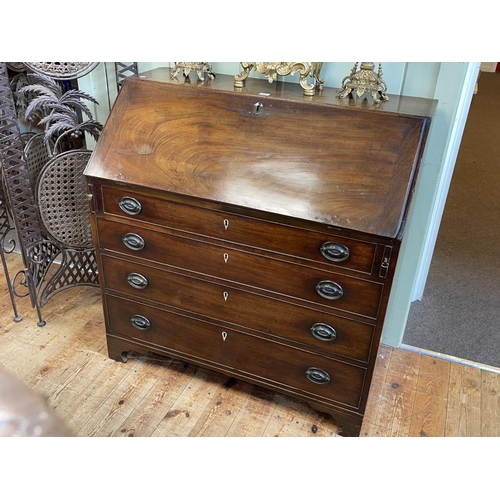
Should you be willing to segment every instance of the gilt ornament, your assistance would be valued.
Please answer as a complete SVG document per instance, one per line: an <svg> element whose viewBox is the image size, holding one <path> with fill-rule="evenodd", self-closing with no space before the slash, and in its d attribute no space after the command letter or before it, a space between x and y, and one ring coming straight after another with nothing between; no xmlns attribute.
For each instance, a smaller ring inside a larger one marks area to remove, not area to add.
<svg viewBox="0 0 500 500"><path fill-rule="evenodd" d="M237 89L243 87L246 79L251 71L255 70L267 77L270 84L279 76L293 75L299 72L300 76L300 84L303 89L305 95L314 95L316 87L321 90L324 85L324 81L319 77L323 62L241 62L242 72L234 77L234 85ZM308 83L307 78L312 76L314 83Z"/></svg>
<svg viewBox="0 0 500 500"><path fill-rule="evenodd" d="M358 62L356 62L349 75L342 80L342 88L338 89L339 98L343 98L354 93L359 97L368 92L376 103L389 100L387 93L387 85L382 78L382 67L380 63L376 74L374 71L375 66L373 62L362 62L358 72Z"/></svg>
<svg viewBox="0 0 500 500"><path fill-rule="evenodd" d="M188 78L191 72L194 71L200 80L204 81L204 72L206 72L210 80L214 80L215 75L212 71L211 62L176 62L173 70L171 74L171 78L175 79L178 74L182 71L185 78Z"/></svg>

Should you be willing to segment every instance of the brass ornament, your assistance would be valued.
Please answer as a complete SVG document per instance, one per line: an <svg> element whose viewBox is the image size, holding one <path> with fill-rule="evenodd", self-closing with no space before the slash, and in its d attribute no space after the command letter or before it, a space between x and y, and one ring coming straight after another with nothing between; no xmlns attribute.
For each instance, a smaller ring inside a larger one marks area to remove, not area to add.
<svg viewBox="0 0 500 500"><path fill-rule="evenodd" d="M247 77L252 70L256 70L267 77L270 84L279 76L293 75L298 72L300 75L300 84L304 91L304 95L314 96L316 87L323 89L324 81L319 77L323 62L240 62L243 69L242 73L234 77L234 86L237 88L242 88ZM315 82L311 83L306 82L308 77L314 78Z"/></svg>
<svg viewBox="0 0 500 500"><path fill-rule="evenodd" d="M373 62L362 62L359 71L357 69L358 65L357 61L351 71L350 75L345 77L342 81L342 88L338 89L339 98L343 98L354 92L360 97L366 92L370 93L375 102L388 101L387 90L387 85L382 78L382 67L379 63L378 74L373 71L375 66Z"/></svg>
<svg viewBox="0 0 500 500"><path fill-rule="evenodd" d="M176 62L173 70L171 74L171 78L174 79L182 70L185 77L188 78L191 71L195 71L197 75L200 80L204 80L204 76L203 73L206 72L210 80L214 80L215 75L212 71L211 62Z"/></svg>

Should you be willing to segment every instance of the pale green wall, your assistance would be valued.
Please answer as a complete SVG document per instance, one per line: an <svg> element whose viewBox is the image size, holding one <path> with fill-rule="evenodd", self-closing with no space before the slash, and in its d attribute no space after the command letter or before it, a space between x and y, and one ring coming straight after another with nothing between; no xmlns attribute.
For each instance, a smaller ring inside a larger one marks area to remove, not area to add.
<svg viewBox="0 0 500 500"><path fill-rule="evenodd" d="M467 70L470 63L408 63L402 94L438 99L438 105L429 134L409 215L388 308L382 341L388 345L399 346L402 340L410 306L413 288L432 217L436 207L437 189L443 173L445 156L450 146L450 136L453 125L457 119L457 109L464 85Z"/></svg>
<svg viewBox="0 0 500 500"><path fill-rule="evenodd" d="M412 292L424 245L435 206L437 187L442 175L445 155L450 143L450 136L464 84L465 76L469 63L410 62L382 62L383 77L388 87L388 94L400 94L437 99L439 103L428 138L427 147L422 162L416 189L405 232L405 236L395 277L387 314L382 340L386 344L398 347L401 343L411 302ZM109 113L109 108L116 96L116 87L113 63L106 63L106 69L103 63L91 73L79 81L80 88L92 94L101 104L95 108L96 119L104 123ZM339 88L343 78L349 74L354 63L325 62L320 73L327 87ZM211 67L215 73L234 75L240 72L239 62L214 62ZM173 63L143 63L138 63L139 71L145 71L156 67L173 65ZM293 77L285 77L285 81L298 81L298 74ZM253 71L251 77L263 77Z"/></svg>

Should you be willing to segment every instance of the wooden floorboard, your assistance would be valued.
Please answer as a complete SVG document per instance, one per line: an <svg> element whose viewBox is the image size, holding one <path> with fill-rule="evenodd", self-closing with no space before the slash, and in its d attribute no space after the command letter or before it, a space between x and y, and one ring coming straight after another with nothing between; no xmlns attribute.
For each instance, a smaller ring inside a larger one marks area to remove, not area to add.
<svg viewBox="0 0 500 500"><path fill-rule="evenodd" d="M382 436L408 436L413 408L416 389L416 384L421 356L404 350L393 350L391 357L391 361L386 374L384 382L381 388L379 406L375 426L377 430L375 435Z"/></svg>
<svg viewBox="0 0 500 500"><path fill-rule="evenodd" d="M464 436L471 437L481 437L481 372L472 367L460 364L452 364L450 368L450 381L448 395L445 436L456 437Z"/></svg>
<svg viewBox="0 0 500 500"><path fill-rule="evenodd" d="M62 419L75 436L154 437L224 437L337 437L337 424L330 416L316 411L300 400L182 362L154 355L136 355L124 363L108 359L105 341L104 324L99 289L90 287L77 287L57 294L41 309L47 326L37 327L38 318L27 297L15 299L23 321L15 322L4 276L0 272L0 363L43 397ZM380 346L361 436L429 436L500 436L500 373L409 350ZM20 267L20 260L14 256L8 256L9 266Z"/></svg>
<svg viewBox="0 0 500 500"><path fill-rule="evenodd" d="M493 373L482 369L481 374L481 387L480 391L481 395L481 415L488 415L488 418L481 418L481 436L500 436L500 377L497 373Z"/></svg>
<svg viewBox="0 0 500 500"><path fill-rule="evenodd" d="M450 363L443 360L428 356L422 355L420 358L420 366L417 380L414 404L411 419L409 434L412 435L440 437L445 436L446 410L447 410L448 392L450 373Z"/></svg>

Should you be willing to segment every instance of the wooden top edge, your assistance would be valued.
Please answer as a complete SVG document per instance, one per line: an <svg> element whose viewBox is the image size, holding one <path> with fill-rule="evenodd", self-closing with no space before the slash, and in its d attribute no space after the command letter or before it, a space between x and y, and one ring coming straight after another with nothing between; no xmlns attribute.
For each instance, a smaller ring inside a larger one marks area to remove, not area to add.
<svg viewBox="0 0 500 500"><path fill-rule="evenodd" d="M195 87L199 89L215 90L217 91L253 95L257 96L261 93L269 94L272 98L303 101L353 110L358 110L389 113L425 118L432 118L435 112L438 101L434 99L388 94L389 100L378 103L374 102L372 97L366 94L361 97L355 96L342 99L338 97L337 88L325 87L321 90L317 89L315 96L304 96L302 87L298 83L278 82L269 83L266 79L247 77L243 88L234 88L234 76L221 74L216 76L215 80L210 80L207 75L202 82L195 75L185 79L182 73L172 80L171 75L172 68L160 67L126 79L124 85L132 84L137 85L138 81L153 82L190 88Z"/></svg>

